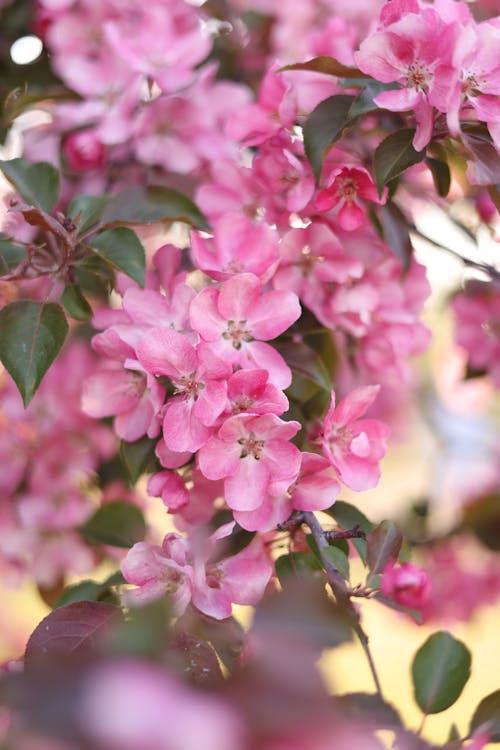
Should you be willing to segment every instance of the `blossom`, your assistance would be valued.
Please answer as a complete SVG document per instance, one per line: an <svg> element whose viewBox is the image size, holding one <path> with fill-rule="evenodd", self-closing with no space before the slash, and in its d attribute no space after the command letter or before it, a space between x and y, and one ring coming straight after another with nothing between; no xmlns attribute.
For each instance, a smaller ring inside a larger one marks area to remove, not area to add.
<svg viewBox="0 0 500 750"><path fill-rule="evenodd" d="M385 567L382 574L381 585L382 594L386 597L393 600L398 604L404 607L420 610L425 607L429 599L431 591L431 582L427 573L422 569L406 561L399 566L395 566L394 561L390 561Z"/></svg>
<svg viewBox="0 0 500 750"><path fill-rule="evenodd" d="M345 166L335 170L328 178L326 187L318 193L314 201L315 208L320 212L328 211L333 208L338 208L337 220L341 228L347 231L355 229L362 225L366 217L366 212L360 203L359 198L379 204L383 203L384 199L379 198L376 187L369 173L365 168L356 166L352 167Z"/></svg>
<svg viewBox="0 0 500 750"><path fill-rule="evenodd" d="M331 395L331 403L323 424L323 431L320 440L323 452L336 470L342 482L353 490L362 491L375 487L380 477L379 461L386 453L386 441L391 431L383 422L373 419L358 419L365 413L376 397L381 386L367 386L358 388L351 392L336 405L334 390Z"/></svg>
<svg viewBox="0 0 500 750"><path fill-rule="evenodd" d="M253 511L261 506L267 493L277 495L284 491L296 480L300 466L300 451L289 441L301 427L300 423L294 421L284 422L274 414L259 415L247 414L239 414L228 418L216 434L209 439L199 452L198 457L199 468L206 477L213 480L224 479L224 493L227 504L234 510Z"/></svg>
<svg viewBox="0 0 500 750"><path fill-rule="evenodd" d="M184 336L170 329L152 328L140 341L137 347L137 355L145 370L155 376L164 375L170 378L175 389L175 395L168 400L164 408L163 435L166 444L169 449L176 452L197 451L206 441L212 432L211 428L226 406L227 379L231 373L231 365L217 357L207 345L202 343L195 348Z"/></svg>
<svg viewBox="0 0 500 750"><path fill-rule="evenodd" d="M223 283L219 290L213 286L205 287L191 303L190 318L192 328L199 333L202 339L210 344L214 352L222 359L244 369L266 369L269 373L269 381L280 388L289 387L291 380L291 372L280 354L273 347L263 342L273 339L283 332L297 320L300 315L300 306L295 293L287 291L273 291L261 292L261 282L254 274L244 273L235 275Z"/></svg>

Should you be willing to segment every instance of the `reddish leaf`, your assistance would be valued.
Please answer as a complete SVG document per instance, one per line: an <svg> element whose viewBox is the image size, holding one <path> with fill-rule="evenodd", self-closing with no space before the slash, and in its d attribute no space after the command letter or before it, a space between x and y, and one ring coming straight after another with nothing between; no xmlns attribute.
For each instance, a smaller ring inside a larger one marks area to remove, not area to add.
<svg viewBox="0 0 500 750"><path fill-rule="evenodd" d="M94 652L101 638L121 618L121 612L117 607L100 602L79 601L66 605L55 610L42 620L32 633L28 641L25 653L25 665L29 667L51 656L87 655Z"/></svg>

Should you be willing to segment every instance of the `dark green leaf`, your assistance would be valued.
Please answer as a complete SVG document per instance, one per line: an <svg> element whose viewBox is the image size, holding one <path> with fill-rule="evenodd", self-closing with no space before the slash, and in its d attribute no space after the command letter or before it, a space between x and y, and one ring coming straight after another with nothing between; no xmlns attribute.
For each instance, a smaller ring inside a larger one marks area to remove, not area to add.
<svg viewBox="0 0 500 750"><path fill-rule="evenodd" d="M164 220L175 221L183 221L199 229L210 229L207 220L194 203L186 196L172 189L160 186L130 186L110 200L102 218L102 226L106 226L126 224L149 224Z"/></svg>
<svg viewBox="0 0 500 750"><path fill-rule="evenodd" d="M401 719L395 708L390 704L385 701L377 694L359 693L351 693L338 696L335 699L335 703L338 707L342 716L349 720L356 722L368 723L377 727L381 727L388 728L401 726Z"/></svg>
<svg viewBox="0 0 500 750"><path fill-rule="evenodd" d="M402 129L393 133L384 139L378 146L374 155L374 172L376 182L380 195L388 182L399 175L411 166L420 162L425 158L425 149L421 151L417 152L412 145L413 138L415 133L415 129Z"/></svg>
<svg viewBox="0 0 500 750"><path fill-rule="evenodd" d="M89 320L92 314L92 309L82 293L79 286L74 284L65 288L61 298L61 301L64 307L70 316L75 319L81 321Z"/></svg>
<svg viewBox="0 0 500 750"><path fill-rule="evenodd" d="M338 364L338 354L333 339L331 330L325 330L310 334L304 335L304 342L318 353L321 358L331 380Z"/></svg>
<svg viewBox="0 0 500 750"><path fill-rule="evenodd" d="M371 577L382 572L387 563L391 560L397 559L402 545L403 538L401 533L395 524L391 521L383 521L378 525L368 534L367 541L367 561Z"/></svg>
<svg viewBox="0 0 500 750"><path fill-rule="evenodd" d="M25 260L27 256L26 252L26 248L11 241L7 235L0 233L0 276L11 273L17 266Z"/></svg>
<svg viewBox="0 0 500 750"><path fill-rule="evenodd" d="M489 742L500 742L500 689L485 697L480 703L474 713L471 722L469 733L472 734L478 731L490 734Z"/></svg>
<svg viewBox="0 0 500 750"><path fill-rule="evenodd" d="M353 118L349 115L349 111L354 101L354 97L342 94L329 97L323 101L312 111L305 124L303 130L305 151L313 170L317 182L319 182L324 158L326 153L342 135L345 129L354 122Z"/></svg>
<svg viewBox="0 0 500 750"><path fill-rule="evenodd" d="M449 192L451 184L451 173L448 164L444 161L430 157L426 159L426 163L432 174L434 184L436 191L440 197L446 197Z"/></svg>
<svg viewBox="0 0 500 750"><path fill-rule="evenodd" d="M350 569L348 557L342 550L335 546L331 546L323 550L323 553L327 558L335 567L340 573L344 579L349 580L350 574Z"/></svg>
<svg viewBox="0 0 500 750"><path fill-rule="evenodd" d="M312 348L301 342L280 342L273 343L275 347L284 358L294 374L296 374L328 391L332 389L332 384L329 372L320 355L316 352Z"/></svg>
<svg viewBox="0 0 500 750"><path fill-rule="evenodd" d="M377 81L369 81L363 88L352 104L349 111L349 116L354 117L380 109L374 101L375 97L384 91L400 88L399 84L395 83L384 83Z"/></svg>
<svg viewBox="0 0 500 750"><path fill-rule="evenodd" d="M58 608L74 602L83 601L97 601L102 589L101 585L91 580L84 580L73 586L66 589L59 599L55 603L54 608Z"/></svg>
<svg viewBox="0 0 500 750"><path fill-rule="evenodd" d="M358 69L344 65L334 58L329 56L319 56L305 62L287 65L279 69L279 71L300 70L317 72L342 78L348 78L363 79L370 77L363 73Z"/></svg>
<svg viewBox="0 0 500 750"><path fill-rule="evenodd" d="M305 552L293 552L283 555L277 558L275 562L275 571L282 587L285 587L290 579L296 577L309 577L315 574L320 570L322 566L313 554Z"/></svg>
<svg viewBox="0 0 500 750"><path fill-rule="evenodd" d="M457 700L470 676L471 656L469 651L463 643L455 639L447 631L440 631L430 636L416 654L412 666L412 674L415 698L418 705L424 714L434 714L445 710Z"/></svg>
<svg viewBox="0 0 500 750"><path fill-rule="evenodd" d="M78 529L82 536L92 542L114 546L127 548L144 539L146 528L144 518L141 512L136 506L124 501L113 501L99 508L89 520Z"/></svg>
<svg viewBox="0 0 500 750"><path fill-rule="evenodd" d="M383 234L383 238L391 251L400 262L403 274L407 272L411 261L413 250L410 238L407 220L397 205L392 202L389 202L384 205L379 207L378 214Z"/></svg>
<svg viewBox="0 0 500 750"><path fill-rule="evenodd" d="M154 452L157 441L144 437L134 442L128 442L122 441L120 445L120 456L124 464L132 484L135 484L141 475L145 472L155 456Z"/></svg>
<svg viewBox="0 0 500 750"><path fill-rule="evenodd" d="M447 743L452 743L460 740L461 735L456 724L452 723L448 736Z"/></svg>
<svg viewBox="0 0 500 750"><path fill-rule="evenodd" d="M344 501L336 501L332 507L325 511L340 525L343 530L349 530L358 526L363 531L368 534L374 526L363 513L354 506ZM353 539L352 543L359 555L362 561L366 564L366 541L362 539Z"/></svg>
<svg viewBox="0 0 500 750"><path fill-rule="evenodd" d="M127 227L121 227L109 230L93 236L87 244L102 258L137 282L140 286L144 286L145 264L145 254L144 247L135 233Z"/></svg>
<svg viewBox="0 0 500 750"><path fill-rule="evenodd" d="M57 203L59 191L59 176L57 170L50 164L46 162L32 163L17 158L7 161L0 162L0 167L7 179L11 182L27 204L36 206L49 213Z"/></svg>
<svg viewBox="0 0 500 750"><path fill-rule="evenodd" d="M67 214L73 220L77 220L77 237L85 233L93 226L98 223L110 199L108 196L79 195L74 198L69 205Z"/></svg>
<svg viewBox="0 0 500 750"><path fill-rule="evenodd" d="M153 659L158 663L163 654L169 637L169 626L170 606L169 597L165 596L157 601L138 607L131 607L128 612L127 620L120 623L118 627L113 630L106 641L107 651L114 655L123 655L129 658L134 656Z"/></svg>
<svg viewBox="0 0 500 750"><path fill-rule="evenodd" d="M0 312L0 359L15 382L21 394L25 407L29 404L42 379L63 345L68 329L68 325L62 308L58 304L29 301L16 301L4 307Z"/></svg>

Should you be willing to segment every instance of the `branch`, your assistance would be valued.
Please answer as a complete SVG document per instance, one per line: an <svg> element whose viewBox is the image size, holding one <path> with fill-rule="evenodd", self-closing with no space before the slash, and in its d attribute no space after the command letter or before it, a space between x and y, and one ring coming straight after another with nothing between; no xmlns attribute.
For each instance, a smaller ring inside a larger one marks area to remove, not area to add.
<svg viewBox="0 0 500 750"><path fill-rule="evenodd" d="M379 698L383 698L381 686L369 645L369 640L361 625L359 615L351 600L351 593L338 570L324 552L329 547L328 536L329 532L324 531L313 512L300 513L303 523L308 526L317 545L326 574L328 582L339 605L345 608L353 620L355 630L366 656Z"/></svg>
<svg viewBox="0 0 500 750"><path fill-rule="evenodd" d="M500 271L490 264L476 261L465 257L456 251L434 240L419 230L415 225L411 225L409 230L419 237L435 247L448 253L460 260L467 266L477 269L490 276L491 279L500 280Z"/></svg>

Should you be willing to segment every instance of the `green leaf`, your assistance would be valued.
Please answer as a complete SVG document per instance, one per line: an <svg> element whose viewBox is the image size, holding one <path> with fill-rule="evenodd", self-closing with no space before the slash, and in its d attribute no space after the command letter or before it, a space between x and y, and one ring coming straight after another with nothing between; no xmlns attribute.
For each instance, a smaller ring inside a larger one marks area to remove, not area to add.
<svg viewBox="0 0 500 750"><path fill-rule="evenodd" d="M283 555L277 558L275 562L275 571L282 587L285 587L290 579L296 577L309 577L315 574L323 568L320 563L312 553L304 552L293 552Z"/></svg>
<svg viewBox="0 0 500 750"><path fill-rule="evenodd" d="M489 742L500 742L500 689L485 697L480 703L476 709L471 720L469 735L477 731L485 732L490 735Z"/></svg>
<svg viewBox="0 0 500 750"><path fill-rule="evenodd" d="M46 162L32 163L17 158L7 161L0 162L0 168L27 204L36 206L47 212L51 212L57 203L59 192L59 175L56 169L50 164Z"/></svg>
<svg viewBox="0 0 500 750"><path fill-rule="evenodd" d="M426 164L430 169L436 191L440 197L446 197L449 192L451 184L451 174L450 169L447 163L439 159L431 158L426 158Z"/></svg>
<svg viewBox="0 0 500 750"><path fill-rule="evenodd" d="M92 309L82 293L81 288L77 285L73 284L65 288L61 298L61 301L64 307L70 316L75 319L81 321L89 320L92 314Z"/></svg>
<svg viewBox="0 0 500 750"><path fill-rule="evenodd" d="M26 252L26 248L22 246L10 241L10 237L0 232L0 276L11 273L17 266L25 260L27 256Z"/></svg>
<svg viewBox="0 0 500 750"><path fill-rule="evenodd" d="M422 613L418 610L413 609L405 607L399 604L393 600L385 597L380 593L378 591L373 598L380 602L391 609L405 614L413 618L417 624L422 624ZM373 584L375 587L376 582L374 579Z"/></svg>
<svg viewBox="0 0 500 750"><path fill-rule="evenodd" d="M186 196L172 189L160 186L130 186L111 199L102 218L102 226L107 226L127 224L149 224L164 220L185 222L196 228L205 230L209 229L209 225L205 217L194 203Z"/></svg>
<svg viewBox="0 0 500 750"><path fill-rule="evenodd" d="M350 117L356 117L360 115L380 109L374 101L376 96L384 91L400 88L400 85L396 83L384 83L377 81L369 81L363 88L355 99L350 108L349 113Z"/></svg>
<svg viewBox="0 0 500 750"><path fill-rule="evenodd" d="M342 94L329 97L323 101L312 111L305 124L303 129L305 153L312 167L317 182L319 182L324 158L326 153L342 135L345 129L352 124L354 120L349 113L355 97Z"/></svg>
<svg viewBox="0 0 500 750"><path fill-rule="evenodd" d="M78 529L81 535L92 542L114 546L127 548L144 539L146 528L144 518L141 512L136 506L124 501L113 501L99 508L89 520Z"/></svg>
<svg viewBox="0 0 500 750"><path fill-rule="evenodd" d="M278 341L273 344L283 357L294 373L324 389L330 391L332 387L332 383L330 375L321 356L312 348L301 342L284 342Z"/></svg>
<svg viewBox="0 0 500 750"><path fill-rule="evenodd" d="M303 63L298 63L287 65L279 69L277 72L299 70L317 72L342 78L349 78L364 79L370 77L358 69L352 67L346 66L334 58L329 56L319 56Z"/></svg>
<svg viewBox="0 0 500 750"><path fill-rule="evenodd" d="M411 166L420 162L425 158L425 149L421 151L417 152L412 145L413 138L415 133L415 129L402 129L393 133L384 139L378 146L374 155L374 171L376 183L380 194L382 194L383 188L391 180L399 175Z"/></svg>
<svg viewBox="0 0 500 750"><path fill-rule="evenodd" d="M117 604L118 602L116 597L111 590L112 586L120 585L125 582L121 572L117 571L101 583L88 579L67 588L55 603L54 609L77 601L104 601L110 604Z"/></svg>
<svg viewBox="0 0 500 750"><path fill-rule="evenodd" d="M359 692L341 695L335 697L335 704L340 710L340 714L350 721L368 723L377 727L387 727L391 728L398 727L402 725L400 716L394 707L382 699L379 695Z"/></svg>
<svg viewBox="0 0 500 750"><path fill-rule="evenodd" d="M403 538L401 533L395 524L391 521L384 521L379 524L368 534L367 541L367 561L371 577L382 572L387 563L393 559L397 559L402 545Z"/></svg>
<svg viewBox="0 0 500 750"><path fill-rule="evenodd" d="M137 282L140 286L144 287L145 263L145 254L144 247L135 233L127 227L121 227L109 230L93 236L87 244L102 258Z"/></svg>
<svg viewBox="0 0 500 750"><path fill-rule="evenodd" d="M335 546L331 546L323 550L323 554L335 567L340 573L344 579L349 580L350 576L350 569L348 557L342 550Z"/></svg>
<svg viewBox="0 0 500 750"><path fill-rule="evenodd" d="M367 534L374 528L374 524L359 510L355 506L343 501L336 501L332 507L323 512L328 513L340 526L344 530L349 530L357 526ZM366 541L362 539L353 539L351 541L364 564L366 564Z"/></svg>
<svg viewBox="0 0 500 750"><path fill-rule="evenodd" d="M80 236L88 231L92 227L99 222L106 206L111 198L107 196L79 195L74 198L69 205L67 214L73 221L77 220L77 236Z"/></svg>
<svg viewBox="0 0 500 750"><path fill-rule="evenodd" d="M470 675L471 659L470 652L463 643L455 639L447 631L440 631L430 636L417 652L412 665L412 674L415 698L418 705L424 714L434 714L446 710L458 699Z"/></svg>
<svg viewBox="0 0 500 750"><path fill-rule="evenodd" d="M144 437L134 442L128 442L122 441L120 445L120 456L132 484L135 484L139 478L147 469L149 465L154 458L155 454L154 452L157 441Z"/></svg>
<svg viewBox="0 0 500 750"><path fill-rule="evenodd" d="M16 301L4 307L0 312L0 359L16 384L23 399L25 407L29 404L45 374L63 345L68 329L68 325L62 308L58 304L29 301Z"/></svg>
<svg viewBox="0 0 500 750"><path fill-rule="evenodd" d="M404 215L395 203L390 201L378 208L378 217L382 228L383 238L391 251L400 262L403 274L407 273L412 257L413 249L409 234L408 223Z"/></svg>

